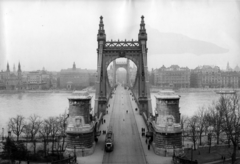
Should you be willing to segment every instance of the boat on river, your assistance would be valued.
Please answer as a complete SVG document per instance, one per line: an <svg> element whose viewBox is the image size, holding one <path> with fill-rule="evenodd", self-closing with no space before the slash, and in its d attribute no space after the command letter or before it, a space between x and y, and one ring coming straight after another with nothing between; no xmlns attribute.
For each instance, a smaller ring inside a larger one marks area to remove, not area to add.
<svg viewBox="0 0 240 164"><path fill-rule="evenodd" d="M235 90L219 90L214 92L218 93L216 94L236 94L238 92Z"/></svg>

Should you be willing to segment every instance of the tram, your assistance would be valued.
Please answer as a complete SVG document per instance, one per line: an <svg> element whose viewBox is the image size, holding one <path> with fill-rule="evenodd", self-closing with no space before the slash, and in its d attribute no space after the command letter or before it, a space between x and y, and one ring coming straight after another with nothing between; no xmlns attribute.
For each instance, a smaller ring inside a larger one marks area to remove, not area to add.
<svg viewBox="0 0 240 164"><path fill-rule="evenodd" d="M110 127L106 135L105 144L105 150L106 152L110 152L113 151L114 147L114 135L111 127Z"/></svg>

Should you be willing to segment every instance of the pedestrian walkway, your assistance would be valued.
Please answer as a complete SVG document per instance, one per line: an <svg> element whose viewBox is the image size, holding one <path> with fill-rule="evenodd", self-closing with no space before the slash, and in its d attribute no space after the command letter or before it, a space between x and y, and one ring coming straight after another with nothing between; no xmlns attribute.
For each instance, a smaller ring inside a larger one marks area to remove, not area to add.
<svg viewBox="0 0 240 164"><path fill-rule="evenodd" d="M141 140L141 141L144 151L147 161L150 164L171 164L172 160L172 157L164 157L156 155L151 147L149 151L148 149L148 145L146 143L146 137L144 136L142 136L142 128L145 128L147 131L147 128L142 117L139 113L139 108L137 111L134 109L138 108L136 103L133 99L131 95L130 96L131 91L129 91L129 96L132 106L137 124L138 130Z"/></svg>
<svg viewBox="0 0 240 164"><path fill-rule="evenodd" d="M98 138L98 143L97 143L93 154L89 156L83 157L77 157L77 163L80 164L101 164L103 159L104 151L105 134L103 134L103 130L107 131L108 125L109 127L110 119L111 115L114 104L115 95L113 95L112 99L109 100L110 107L107 108L108 113L105 116L104 114L103 120L105 120L105 124L104 122L100 127L101 134Z"/></svg>

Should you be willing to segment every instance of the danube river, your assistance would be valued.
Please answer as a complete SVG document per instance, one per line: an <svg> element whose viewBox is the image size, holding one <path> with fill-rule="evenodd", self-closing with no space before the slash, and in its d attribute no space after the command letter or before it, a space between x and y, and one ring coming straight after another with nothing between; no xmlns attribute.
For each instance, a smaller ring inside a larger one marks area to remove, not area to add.
<svg viewBox="0 0 240 164"><path fill-rule="evenodd" d="M17 115L23 115L24 117L28 117L34 114L41 116L42 118L46 118L50 116L57 116L63 112L68 109L68 97L72 95L71 93L20 93L16 94L0 94L0 129L7 128L7 123L10 117L14 117ZM191 116L202 106L207 106L211 105L213 101L218 99L219 95L212 91L205 91L203 92L177 92L177 94L181 95L180 104L180 112L185 115ZM155 93L151 93L152 101L152 106L154 110L156 105L155 96L154 98ZM92 99L92 108L94 105L94 94L92 94L93 98ZM6 134L6 129L5 133Z"/></svg>

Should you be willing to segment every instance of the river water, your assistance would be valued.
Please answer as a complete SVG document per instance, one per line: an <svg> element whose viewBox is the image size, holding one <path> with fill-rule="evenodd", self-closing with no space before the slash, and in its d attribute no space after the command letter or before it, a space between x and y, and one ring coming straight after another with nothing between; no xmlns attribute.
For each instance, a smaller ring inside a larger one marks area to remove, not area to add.
<svg viewBox="0 0 240 164"><path fill-rule="evenodd" d="M72 95L71 93L19 93L17 94L0 94L0 129L4 128L7 129L7 123L10 117L14 117L17 115L23 115L24 117L28 117L34 114L38 115L43 118L46 118L50 116L57 116L63 112L68 109L68 97ZM181 114L190 116L194 114L200 107L205 105L206 107L212 104L213 101L218 99L219 95L212 91L206 92L177 92L177 94L181 95L180 102L180 110ZM155 110L156 101L154 96L156 93L151 93L152 102L152 106ZM92 108L94 105L94 100L95 94L90 94L93 96L92 101ZM6 131L5 129L5 135Z"/></svg>

